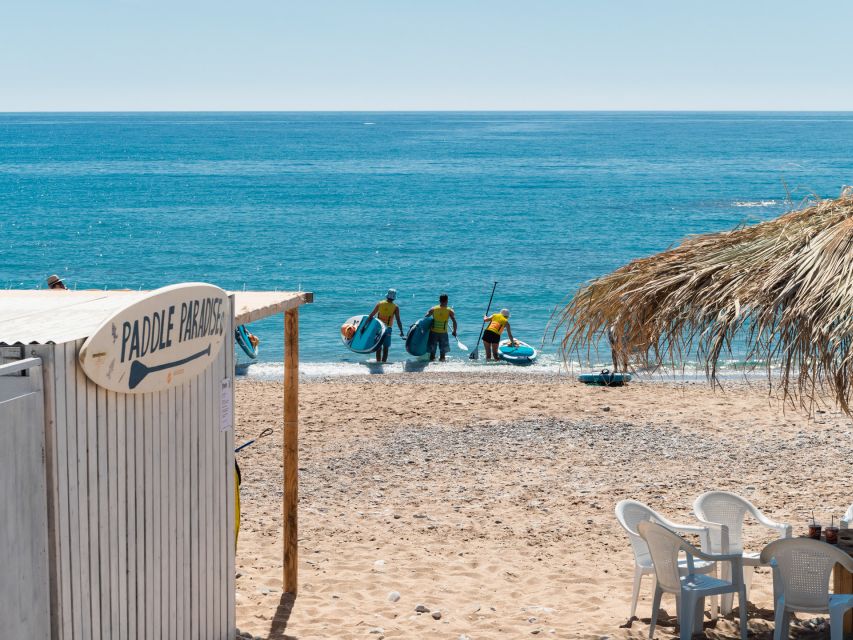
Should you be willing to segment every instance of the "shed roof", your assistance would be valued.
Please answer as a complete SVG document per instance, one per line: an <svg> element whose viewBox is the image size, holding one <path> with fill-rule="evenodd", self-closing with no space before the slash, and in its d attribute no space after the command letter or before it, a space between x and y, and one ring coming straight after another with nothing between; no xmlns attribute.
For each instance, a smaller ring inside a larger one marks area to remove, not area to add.
<svg viewBox="0 0 853 640"><path fill-rule="evenodd" d="M63 343L88 337L108 318L121 309L147 295L149 291L57 290L0 290L0 345ZM252 322L312 302L314 295L310 292L239 291L229 293L235 295L235 323L240 324Z"/></svg>

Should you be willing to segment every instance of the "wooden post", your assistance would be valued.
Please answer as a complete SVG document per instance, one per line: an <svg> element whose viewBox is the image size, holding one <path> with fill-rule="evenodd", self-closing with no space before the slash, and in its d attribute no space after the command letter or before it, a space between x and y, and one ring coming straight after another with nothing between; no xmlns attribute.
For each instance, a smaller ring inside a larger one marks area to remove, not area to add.
<svg viewBox="0 0 853 640"><path fill-rule="evenodd" d="M298 307L285 312L284 383L283 465L283 592L296 595L298 580L298 535L297 518L298 496Z"/></svg>

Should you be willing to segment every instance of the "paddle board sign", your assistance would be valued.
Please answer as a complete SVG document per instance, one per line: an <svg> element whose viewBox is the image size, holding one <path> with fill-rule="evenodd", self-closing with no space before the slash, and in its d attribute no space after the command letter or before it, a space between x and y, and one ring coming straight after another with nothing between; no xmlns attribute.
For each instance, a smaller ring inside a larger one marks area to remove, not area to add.
<svg viewBox="0 0 853 640"><path fill-rule="evenodd" d="M225 341L226 313L230 306L226 292L212 285L201 283L186 283L160 288L124 308L103 323L83 344L78 355L80 364L87 376L99 386L121 393L145 393L165 390L184 383L205 370L218 355Z"/></svg>

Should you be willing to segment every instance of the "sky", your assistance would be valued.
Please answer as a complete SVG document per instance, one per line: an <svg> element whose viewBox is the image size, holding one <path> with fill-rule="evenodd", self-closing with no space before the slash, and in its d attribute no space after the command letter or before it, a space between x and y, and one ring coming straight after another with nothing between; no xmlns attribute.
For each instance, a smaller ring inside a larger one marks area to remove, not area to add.
<svg viewBox="0 0 853 640"><path fill-rule="evenodd" d="M752 0L700 2L689 0L485 1L287 0L0 0L0 111L264 110L851 110L853 104L850 64L853 59L853 3L834 0L816 3Z"/></svg>

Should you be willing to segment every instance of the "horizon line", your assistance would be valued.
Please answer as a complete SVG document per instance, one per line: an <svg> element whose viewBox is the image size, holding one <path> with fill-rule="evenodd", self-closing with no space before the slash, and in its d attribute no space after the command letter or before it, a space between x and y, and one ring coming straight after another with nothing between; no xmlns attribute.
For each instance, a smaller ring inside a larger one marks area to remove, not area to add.
<svg viewBox="0 0 853 640"><path fill-rule="evenodd" d="M798 113L823 114L853 114L853 110L821 109L63 109L35 110L0 110L0 115L43 114L140 114L209 113L213 114L246 113L267 114L276 113L297 113L301 114L318 113L397 113L401 114L430 113L559 113L664 113L669 114L692 113L765 113L794 114Z"/></svg>

